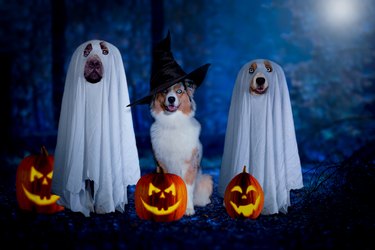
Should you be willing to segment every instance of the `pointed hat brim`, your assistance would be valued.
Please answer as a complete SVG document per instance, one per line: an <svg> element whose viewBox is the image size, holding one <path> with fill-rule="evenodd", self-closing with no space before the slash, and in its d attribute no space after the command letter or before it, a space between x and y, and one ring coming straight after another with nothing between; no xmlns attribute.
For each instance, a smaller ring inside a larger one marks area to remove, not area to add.
<svg viewBox="0 0 375 250"><path fill-rule="evenodd" d="M186 79L192 80L196 88L200 86L204 79L207 73L208 69L211 64L204 64L191 72L187 74L183 75L168 82L161 84L150 91L148 95L129 104L127 107L144 104L150 104L154 95L166 89L167 89L177 83L182 82Z"/></svg>

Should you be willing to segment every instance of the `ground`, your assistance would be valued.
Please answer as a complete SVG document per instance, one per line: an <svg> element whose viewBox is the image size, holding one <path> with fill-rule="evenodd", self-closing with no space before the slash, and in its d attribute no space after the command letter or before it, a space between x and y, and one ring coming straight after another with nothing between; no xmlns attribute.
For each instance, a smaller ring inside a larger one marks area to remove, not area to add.
<svg viewBox="0 0 375 250"><path fill-rule="evenodd" d="M305 187L291 192L291 205L287 214L261 215L255 220L230 218L222 205L223 201L218 195L217 186L219 168L209 168L203 171L213 176L215 185L211 204L203 208L198 207L194 216L183 218L176 222L160 223L139 219L135 212L134 201L134 186L130 186L128 190L129 202L124 213L117 212L102 215L93 214L89 217L67 210L50 215L37 214L20 211L17 205L15 190L15 170L17 166L16 161L3 161L7 166L1 177L0 192L0 218L2 230L0 241L13 247L22 247L26 249L50 249L54 247L69 249L245 249L372 249L375 245L375 212L370 206L375 188L375 163L372 156L371 160L349 160L340 164L312 165L303 169ZM142 170L143 174L151 170Z"/></svg>

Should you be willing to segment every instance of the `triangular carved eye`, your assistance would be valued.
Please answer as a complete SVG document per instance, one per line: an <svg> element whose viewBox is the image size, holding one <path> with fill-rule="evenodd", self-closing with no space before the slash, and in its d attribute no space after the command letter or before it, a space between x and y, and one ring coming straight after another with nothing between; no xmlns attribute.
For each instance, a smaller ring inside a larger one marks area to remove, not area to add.
<svg viewBox="0 0 375 250"><path fill-rule="evenodd" d="M154 193L159 193L161 190L153 185L152 183L149 184L149 188L148 195L150 196Z"/></svg>
<svg viewBox="0 0 375 250"><path fill-rule="evenodd" d="M83 55L85 57L87 57L89 55L93 48L92 49L92 44L91 43L87 44L87 45L84 50Z"/></svg>
<svg viewBox="0 0 375 250"><path fill-rule="evenodd" d="M174 196L176 196L176 189L174 183L172 183L172 185L166 189L165 188L165 193L170 193Z"/></svg>
<svg viewBox="0 0 375 250"><path fill-rule="evenodd" d="M44 175L35 169L33 165L31 168L30 177L30 182L36 181L35 180L35 179L39 179L43 177Z"/></svg>
<svg viewBox="0 0 375 250"><path fill-rule="evenodd" d="M53 175L53 171L51 171L51 172L47 174L47 178L52 179Z"/></svg>

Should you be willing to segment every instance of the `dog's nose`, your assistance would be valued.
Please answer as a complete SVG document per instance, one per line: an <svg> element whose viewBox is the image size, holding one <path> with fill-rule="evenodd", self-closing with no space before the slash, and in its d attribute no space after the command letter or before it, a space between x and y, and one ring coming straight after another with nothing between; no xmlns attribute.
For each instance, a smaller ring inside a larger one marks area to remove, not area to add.
<svg viewBox="0 0 375 250"><path fill-rule="evenodd" d="M100 68L102 65L100 60L95 58L91 60L90 59L89 67L92 69L100 69Z"/></svg>
<svg viewBox="0 0 375 250"><path fill-rule="evenodd" d="M263 77L259 77L256 79L256 83L259 85L263 85L265 82L265 78Z"/></svg>
<svg viewBox="0 0 375 250"><path fill-rule="evenodd" d="M168 101L171 105L172 104L175 102L175 97L170 96L169 98L168 96Z"/></svg>

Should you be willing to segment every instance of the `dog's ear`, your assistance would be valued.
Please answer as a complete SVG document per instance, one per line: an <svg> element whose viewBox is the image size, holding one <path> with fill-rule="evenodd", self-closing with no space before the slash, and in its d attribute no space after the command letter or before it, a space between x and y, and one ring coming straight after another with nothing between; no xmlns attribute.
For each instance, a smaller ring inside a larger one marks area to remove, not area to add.
<svg viewBox="0 0 375 250"><path fill-rule="evenodd" d="M150 104L150 107L152 111L156 113L161 113L159 112L163 111L163 107L161 105L162 101L159 99L163 97L162 96L160 93L156 93L156 94L152 96L152 100Z"/></svg>
<svg viewBox="0 0 375 250"><path fill-rule="evenodd" d="M185 87L187 92L190 97L193 97L196 87L196 86L192 80L186 79L184 83Z"/></svg>

